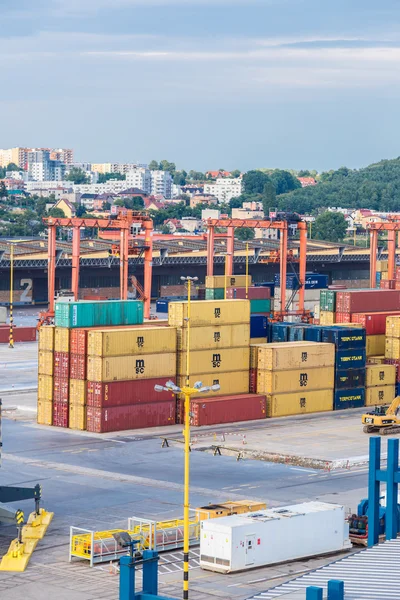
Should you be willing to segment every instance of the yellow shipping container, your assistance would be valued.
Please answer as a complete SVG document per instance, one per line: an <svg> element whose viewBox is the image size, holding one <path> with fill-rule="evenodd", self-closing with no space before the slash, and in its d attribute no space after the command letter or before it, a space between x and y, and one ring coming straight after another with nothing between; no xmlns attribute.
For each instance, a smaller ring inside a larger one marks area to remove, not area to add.
<svg viewBox="0 0 400 600"><path fill-rule="evenodd" d="M388 280L389 278L389 273L387 272L381 272L381 280Z"/></svg>
<svg viewBox="0 0 400 600"><path fill-rule="evenodd" d="M41 375L46 375L53 376L53 352L47 351L39 351L38 356L38 373Z"/></svg>
<svg viewBox="0 0 400 600"><path fill-rule="evenodd" d="M263 338L250 338L250 344L254 345L255 344L263 344L267 343L267 338L265 337L261 337Z"/></svg>
<svg viewBox="0 0 400 600"><path fill-rule="evenodd" d="M176 329L172 327L137 327L139 328L125 329L92 330L88 332L88 347L87 351L88 355L97 356L121 356L177 352L176 351L177 342L176 337Z"/></svg>
<svg viewBox="0 0 400 600"><path fill-rule="evenodd" d="M227 348L215 350L202 350L190 352L190 374L195 375L206 372L227 372L249 370L250 366L250 351L249 347L243 347L241 348ZM177 352L177 374L182 375L186 373L186 368L187 352Z"/></svg>
<svg viewBox="0 0 400 600"><path fill-rule="evenodd" d="M222 325L245 323L250 323L250 300L214 300L192 301L190 307L190 321L191 327ZM188 320L188 302L173 302L169 304L168 318L170 326L183 327L187 328Z"/></svg>
<svg viewBox="0 0 400 600"><path fill-rule="evenodd" d="M39 399L37 405L37 423L45 425L52 425L53 405L52 401L43 400Z"/></svg>
<svg viewBox="0 0 400 600"><path fill-rule="evenodd" d="M257 376L257 393L276 394L280 393L299 392L303 390L317 390L330 388L334 389L334 366L326 367L305 368L298 370L270 371L258 369Z"/></svg>
<svg viewBox="0 0 400 600"><path fill-rule="evenodd" d="M267 417L277 417L290 415L305 414L317 412L333 411L333 389L324 389L326 390L307 391L283 394L270 394L266 396L267 402Z"/></svg>
<svg viewBox="0 0 400 600"><path fill-rule="evenodd" d="M105 382L154 378L165 377L176 377L176 353L162 353L164 354L143 355L116 357L97 357L89 356L87 363L87 377L89 381Z"/></svg>
<svg viewBox="0 0 400 600"><path fill-rule="evenodd" d="M251 276L241 275L234 275L230 276L226 276L226 287L246 287L246 277L248 282L248 286L251 286ZM225 288L225 278L224 274L219 276L206 276L205 287L213 289L218 288Z"/></svg>
<svg viewBox="0 0 400 600"><path fill-rule="evenodd" d="M194 327L190 329L190 350L199 350L238 347L248 346L250 342L250 323L243 323L241 324L204 327ZM178 350L186 350L187 346L187 328L177 328L177 346Z"/></svg>
<svg viewBox="0 0 400 600"><path fill-rule="evenodd" d="M400 316L390 316L386 318L386 336L389 337L400 338Z"/></svg>
<svg viewBox="0 0 400 600"><path fill-rule="evenodd" d="M214 384L219 384L221 388L220 392L217 394L209 394L209 397L213 397L216 395L228 395L245 393L249 393L249 373L247 369L246 371L240 371L229 373L203 373L196 375L196 379L202 382L204 386L210 386ZM177 376L177 385L180 387L184 386L186 382L185 376ZM196 381L191 378L191 385Z"/></svg>
<svg viewBox="0 0 400 600"><path fill-rule="evenodd" d="M364 326L360 323L333 323L334 326L345 327L357 328L361 328Z"/></svg>
<svg viewBox="0 0 400 600"><path fill-rule="evenodd" d="M379 364L373 365L367 365L366 370L366 387L377 386L390 385L394 385L396 381L396 374L397 368L395 365Z"/></svg>
<svg viewBox="0 0 400 600"><path fill-rule="evenodd" d="M322 311L321 309L320 314L320 325L333 325L335 321L336 312Z"/></svg>
<svg viewBox="0 0 400 600"><path fill-rule="evenodd" d="M379 260L377 261L376 262L376 268L377 272L387 272L388 270L388 260Z"/></svg>
<svg viewBox="0 0 400 600"><path fill-rule="evenodd" d="M250 512L254 512L266 509L267 507L266 503L248 500L244 500L242 501L228 502L221 504L217 504L200 507L195 509L195 513L197 521L206 520L219 517L246 513Z"/></svg>
<svg viewBox="0 0 400 600"><path fill-rule="evenodd" d="M377 365L384 364L385 360L385 356L383 355L379 355L381 356L371 356L367 357L367 363Z"/></svg>
<svg viewBox="0 0 400 600"><path fill-rule="evenodd" d="M371 406L385 404L390 404L393 400L395 396L395 385L384 385L382 386L378 386L366 388L365 403L366 406Z"/></svg>
<svg viewBox="0 0 400 600"><path fill-rule="evenodd" d="M55 328L54 345L54 350L58 352L69 352L70 330L67 328L57 327Z"/></svg>
<svg viewBox="0 0 400 600"><path fill-rule="evenodd" d="M70 404L69 409L69 428L79 430L86 430L86 407L84 406L74 404Z"/></svg>
<svg viewBox="0 0 400 600"><path fill-rule="evenodd" d="M55 327L52 325L44 325L39 328L38 343L39 350L44 351L54 351L54 333Z"/></svg>
<svg viewBox="0 0 400 600"><path fill-rule="evenodd" d="M335 346L329 343L307 342L298 341L300 342L288 342L267 344L259 346L258 361L258 368L266 370L288 370L295 369L334 366L335 362Z"/></svg>
<svg viewBox="0 0 400 600"><path fill-rule="evenodd" d="M258 365L258 345L251 345L250 348L250 369L257 369Z"/></svg>
<svg viewBox="0 0 400 600"><path fill-rule="evenodd" d="M84 380L70 379L69 384L69 400L71 404L82 406L86 405L86 388L87 382Z"/></svg>
<svg viewBox="0 0 400 600"><path fill-rule="evenodd" d="M367 357L372 356L381 355L385 353L385 335L384 334L380 335L366 335L366 353Z"/></svg>
<svg viewBox="0 0 400 600"><path fill-rule="evenodd" d="M385 344L385 357L389 359L396 359L396 360L400 359L400 340L399 338L391 337L386 337Z"/></svg>
<svg viewBox="0 0 400 600"><path fill-rule="evenodd" d="M53 399L53 377L48 375L44 375L38 374L38 396L41 400L52 401Z"/></svg>

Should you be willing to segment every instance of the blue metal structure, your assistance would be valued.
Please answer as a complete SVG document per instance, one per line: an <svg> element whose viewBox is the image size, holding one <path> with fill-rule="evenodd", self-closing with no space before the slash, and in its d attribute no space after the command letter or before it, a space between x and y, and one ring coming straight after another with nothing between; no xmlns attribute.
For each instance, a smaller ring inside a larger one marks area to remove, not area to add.
<svg viewBox="0 0 400 600"><path fill-rule="evenodd" d="M344 600L344 582L339 580L329 580L328 583L328 593L327 600ZM306 589L306 600L323 600L323 589L319 587L311 586Z"/></svg>
<svg viewBox="0 0 400 600"><path fill-rule="evenodd" d="M145 550L143 553L142 559L138 560L130 556L123 556L120 560L120 587L119 600L173 600L175 599L160 596L158 594L158 561L159 559L157 551ZM143 591L135 593L135 566L142 564L143 574Z"/></svg>
<svg viewBox="0 0 400 600"><path fill-rule="evenodd" d="M381 437L370 437L369 478L368 505L368 546L372 546L379 543L379 536L380 482L386 483L386 513L385 528L386 540L396 539L399 530L397 502L398 504L398 485L400 481L399 460L399 439L388 439L387 470L381 469Z"/></svg>

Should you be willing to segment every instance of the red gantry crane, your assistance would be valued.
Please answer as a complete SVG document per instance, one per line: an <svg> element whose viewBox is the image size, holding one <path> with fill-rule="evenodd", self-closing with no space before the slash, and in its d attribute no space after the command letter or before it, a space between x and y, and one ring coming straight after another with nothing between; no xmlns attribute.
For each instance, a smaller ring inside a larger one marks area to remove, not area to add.
<svg viewBox="0 0 400 600"><path fill-rule="evenodd" d="M400 215L389 215L388 221L375 222L367 224L367 228L370 232L370 288L376 288L376 268L378 244L378 236L379 232L386 231L388 232L388 237L387 241L388 245L388 279L393 280L395 275L396 257L396 231L398 234L398 244L400 244Z"/></svg>

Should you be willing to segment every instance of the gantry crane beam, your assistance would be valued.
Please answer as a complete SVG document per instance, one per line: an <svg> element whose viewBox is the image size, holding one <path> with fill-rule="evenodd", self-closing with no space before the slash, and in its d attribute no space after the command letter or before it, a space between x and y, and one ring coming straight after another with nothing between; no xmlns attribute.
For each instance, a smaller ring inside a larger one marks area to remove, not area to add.
<svg viewBox="0 0 400 600"><path fill-rule="evenodd" d="M396 259L396 232L400 233L400 217L392 215L392 221L378 222L367 224L367 228L370 232L370 287L372 288L376 287L376 268L378 241L378 233L384 231L388 231L388 279L390 280L394 279Z"/></svg>

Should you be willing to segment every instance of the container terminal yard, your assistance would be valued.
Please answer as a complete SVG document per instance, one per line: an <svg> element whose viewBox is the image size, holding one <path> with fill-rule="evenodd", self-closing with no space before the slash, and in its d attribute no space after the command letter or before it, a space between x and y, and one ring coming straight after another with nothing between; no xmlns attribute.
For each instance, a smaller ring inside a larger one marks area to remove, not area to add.
<svg viewBox="0 0 400 600"><path fill-rule="evenodd" d="M2 241L2 303L9 306L0 329L2 462L0 472L0 590L14 598L75 597L79 600L151 598L259 598L322 598L322 588L328 589L328 600L341 599L340 580L358 598L391 598L365 574L355 582L349 573L362 572L374 551L396 556L399 508L397 504L398 459L397 400L400 382L400 268L396 264L395 221L391 225L387 253L376 248L378 223L371 224L371 250L307 241L307 230L299 223L300 240L288 240L286 221L208 223L208 236L198 241L152 240L148 217L129 213L121 222L48 218L48 240ZM233 237L234 227L254 226L279 229L279 242L238 243ZM81 227L116 232L116 240L81 240ZM94 267L116 273L92 286L81 285L96 273ZM56 241L59 228L73 230L73 246ZM388 485L383 498L378 483ZM213 230L225 226L226 234Z"/></svg>

